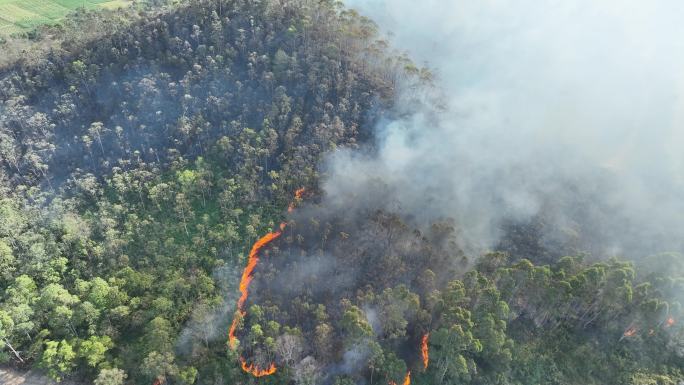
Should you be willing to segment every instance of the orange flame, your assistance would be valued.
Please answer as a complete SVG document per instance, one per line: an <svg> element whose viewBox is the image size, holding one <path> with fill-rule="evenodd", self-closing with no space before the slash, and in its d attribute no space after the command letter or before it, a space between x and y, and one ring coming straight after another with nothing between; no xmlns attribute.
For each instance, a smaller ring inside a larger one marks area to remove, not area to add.
<svg viewBox="0 0 684 385"><path fill-rule="evenodd" d="M243 272L239 286L239 290L241 294L237 302L237 314L234 318L229 331L229 345L231 349L235 349L237 345L237 340L235 333L238 323L246 314L243 308L248 296L249 285L253 279L253 272L257 265L259 260L259 251L282 234L282 230L270 233L268 233L256 241L256 242L252 247L249 256L247 265ZM281 224L281 229L284 229L284 224Z"/></svg>
<svg viewBox="0 0 684 385"><path fill-rule="evenodd" d="M154 380L153 385L161 385L162 383L162 382L161 378L158 377Z"/></svg>
<svg viewBox="0 0 684 385"><path fill-rule="evenodd" d="M281 231L275 231L277 232L268 233L262 237L253 245L249 255L248 264L246 268L244 269L240 283L239 288L241 295L238 301L238 308L241 310L248 296L248 288L253 278L253 272L257 265L259 260L259 256L258 254L260 250L281 235Z"/></svg>
<svg viewBox="0 0 684 385"><path fill-rule="evenodd" d="M669 317L666 321L665 323L665 327L670 327L674 325L676 321L675 320L673 317Z"/></svg>
<svg viewBox="0 0 684 385"><path fill-rule="evenodd" d="M404 380L402 383L402 385L410 385L411 383L411 373L412 372L408 371ZM389 385L397 385L396 382L392 381L389 381Z"/></svg>
<svg viewBox="0 0 684 385"><path fill-rule="evenodd" d="M257 366L253 364L247 364L245 360L241 356L240 360L242 369L246 372L251 374L255 377L261 377L271 375L275 373L277 369L274 363L271 363L267 369L261 369Z"/></svg>
<svg viewBox="0 0 684 385"><path fill-rule="evenodd" d="M249 293L249 286L253 279L253 273L259 261L259 252L272 241L280 237L286 226L285 221L279 225L279 230L274 232L268 233L256 241L250 251L247 265L242 274L239 286L239 290L241 294L237 302L237 310L230 327L229 332L229 347L234 351L237 346L236 330L239 322L247 314L243 307L246 301ZM261 369L252 364L247 364L244 358L240 357L241 366L243 370L257 377L267 376L276 372L276 366L272 362L268 369ZM295 195L295 200L300 200L305 191L304 187L296 190ZM288 206L288 212L294 211L295 206L295 201ZM153 385L161 385L156 383Z"/></svg>
<svg viewBox="0 0 684 385"><path fill-rule="evenodd" d="M637 333L637 329L634 327L630 327L624 332L623 336L626 337L632 337Z"/></svg>
<svg viewBox="0 0 684 385"><path fill-rule="evenodd" d="M427 333L422 337L421 344L421 353L424 369L427 369L429 364L429 349L428 345L429 333Z"/></svg>
<svg viewBox="0 0 684 385"><path fill-rule="evenodd" d="M287 212L290 213L294 211L296 203L300 200L302 199L303 195L306 191L306 189L304 188L300 188L295 191L295 192L294 196L295 200L289 204Z"/></svg>
<svg viewBox="0 0 684 385"><path fill-rule="evenodd" d="M239 322L246 314L247 313L241 310L238 310L237 314L234 317L231 325L229 331L229 345L231 349L231 350L235 350L237 346L237 339L235 336L236 329Z"/></svg>

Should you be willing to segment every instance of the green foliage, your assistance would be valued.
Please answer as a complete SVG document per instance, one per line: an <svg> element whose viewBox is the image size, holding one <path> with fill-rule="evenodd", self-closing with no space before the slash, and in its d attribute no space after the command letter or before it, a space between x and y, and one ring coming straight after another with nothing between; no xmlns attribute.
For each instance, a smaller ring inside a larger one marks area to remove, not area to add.
<svg viewBox="0 0 684 385"><path fill-rule="evenodd" d="M100 337L92 336L80 342L78 348L78 357L84 360L90 367L97 367L105 360L107 351L113 347L113 343L110 337L106 336Z"/></svg>
<svg viewBox="0 0 684 385"><path fill-rule="evenodd" d="M120 369L115 368L111 369L102 369L99 373L97 377L94 381L94 385L123 385L127 377L126 373Z"/></svg>
<svg viewBox="0 0 684 385"><path fill-rule="evenodd" d="M254 281L260 296L249 298L247 315L238 323L239 351L227 350L226 341L241 270L254 239L278 228L296 187L307 186L315 203L321 181L317 166L327 152L340 147L355 148L364 141L401 80L417 90L431 85L431 73L390 52L371 21L333 1L299 2L201 0L133 15L122 11L130 23L99 32L97 44L65 44L34 61L16 61L1 68L0 77L0 363L41 367L55 380L72 376L98 385L151 384L156 378L172 384L256 383L240 370L239 354L262 366L277 362L278 374L258 381L268 384L311 384L400 383L410 369L414 384L623 384L646 385L677 384L683 378L681 321L681 305L676 294L684 291L684 268L679 255L659 255L638 266L616 259L591 263L587 257L566 256L549 265L539 265L539 255L516 260L501 252L466 257L455 242L459 230L446 221L418 231L398 215L373 208L360 213L318 211L313 206L289 217L287 231L264 251ZM74 35L69 23L107 25L99 13L76 14L57 35ZM423 335L429 332L430 365L424 370L417 349Z"/></svg>
<svg viewBox="0 0 684 385"><path fill-rule="evenodd" d="M45 348L39 361L38 364L41 368L45 369L49 377L57 381L61 381L62 378L70 373L76 365L75 361L76 355L71 344L65 340L57 341L49 340L45 342Z"/></svg>
<svg viewBox="0 0 684 385"><path fill-rule="evenodd" d="M145 358L142 364L141 369L144 375L151 379L173 377L179 373L178 367L174 364L175 357L172 352L161 353L153 351Z"/></svg>
<svg viewBox="0 0 684 385"><path fill-rule="evenodd" d="M2 23L0 23L0 34L6 34L29 30L43 24L54 24L71 12L79 8L84 7L90 9L101 7L120 7L129 5L128 1L88 0L24 0L20 1L14 0L0 0L0 14L2 14ZM7 22L6 26L3 22Z"/></svg>
<svg viewBox="0 0 684 385"><path fill-rule="evenodd" d="M368 322L365 315L361 309L353 305L349 305L342 317L340 324L344 334L346 337L345 344L350 347L373 335L373 331L371 326Z"/></svg>

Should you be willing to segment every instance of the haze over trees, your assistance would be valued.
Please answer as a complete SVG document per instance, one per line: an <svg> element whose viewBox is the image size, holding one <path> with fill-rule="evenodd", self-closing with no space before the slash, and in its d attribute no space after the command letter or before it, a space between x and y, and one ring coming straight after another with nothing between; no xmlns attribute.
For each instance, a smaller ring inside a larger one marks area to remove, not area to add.
<svg viewBox="0 0 684 385"><path fill-rule="evenodd" d="M684 334L680 301L684 286L684 260L678 254L661 254L635 263L617 258L597 260L587 255L541 255L524 246L535 241L532 231L508 237L529 255L498 251L468 256L458 245L459 228L446 218L422 229L388 209L361 205L329 208L321 197L322 158L339 147L372 151L373 126L394 113L398 88L429 92L440 80L390 47L372 21L334 1L250 1L202 0L161 7L121 10L107 18L98 12L81 12L61 27L39 29L32 43L7 39L0 46L13 54L0 67L0 362L10 366L39 369L55 380L72 379L95 384L373 384L401 383L409 370L413 384L678 384L684 377ZM241 275L253 242L286 223L282 236L262 249L246 305L247 313L238 326L239 348L231 350L227 343ZM262 366L275 362L277 373L256 379L241 369L240 356ZM418 345L428 332L429 366L423 366ZM296 188L308 189L292 213L286 213ZM91 28L73 40L65 38L84 26ZM31 47L22 53L10 47L15 44Z"/></svg>

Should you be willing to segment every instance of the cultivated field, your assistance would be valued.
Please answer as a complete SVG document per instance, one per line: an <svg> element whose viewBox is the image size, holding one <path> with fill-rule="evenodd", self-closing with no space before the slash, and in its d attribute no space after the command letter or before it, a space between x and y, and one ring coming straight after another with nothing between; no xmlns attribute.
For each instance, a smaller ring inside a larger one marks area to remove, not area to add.
<svg viewBox="0 0 684 385"><path fill-rule="evenodd" d="M53 23L57 23L62 18L70 12L80 7L91 8L101 7L114 8L127 5L130 2L126 0L0 0L0 34L9 34L30 29L40 24Z"/></svg>

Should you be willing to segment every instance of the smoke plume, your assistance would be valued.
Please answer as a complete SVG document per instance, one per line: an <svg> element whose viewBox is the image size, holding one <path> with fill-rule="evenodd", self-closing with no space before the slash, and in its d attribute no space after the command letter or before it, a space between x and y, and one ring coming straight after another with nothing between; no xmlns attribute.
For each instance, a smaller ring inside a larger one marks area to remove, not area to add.
<svg viewBox="0 0 684 385"><path fill-rule="evenodd" d="M374 152L339 151L330 156L326 164L327 179L323 186L329 203L334 205L352 196L359 201L377 201L422 225L443 217L456 220L465 250L475 253L497 246L505 235L506 223L541 223L543 241L567 245L599 255L631 255L684 249L684 124L684 57L684 4L678 1L599 0L562 1L500 0L429 0L422 2L402 0L347 0L347 5L374 19L397 47L434 69L444 108L420 107L397 103L396 119L378 125ZM417 99L415 95L403 94L397 100Z"/></svg>

